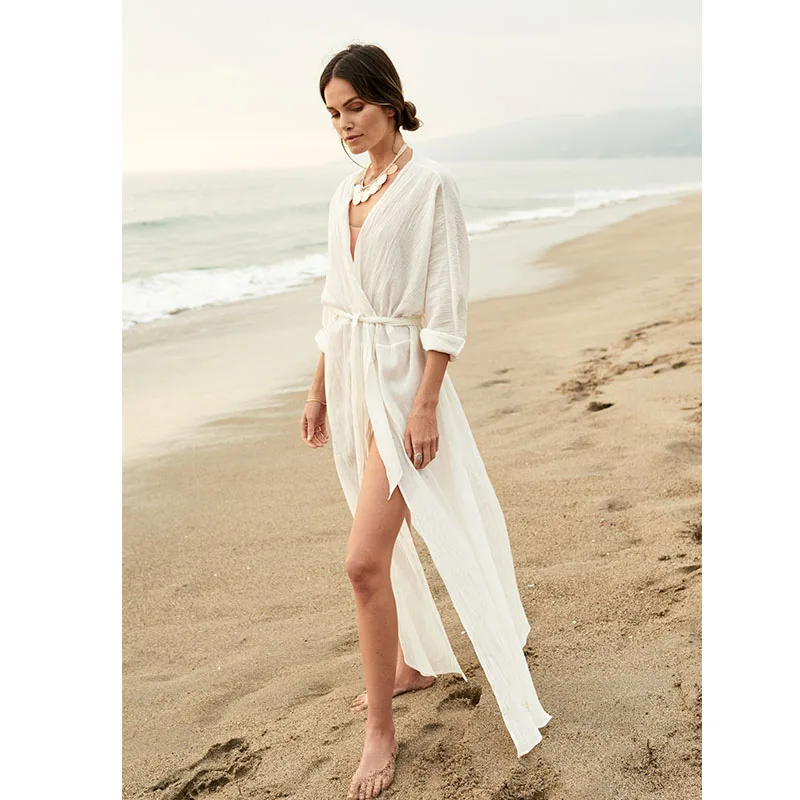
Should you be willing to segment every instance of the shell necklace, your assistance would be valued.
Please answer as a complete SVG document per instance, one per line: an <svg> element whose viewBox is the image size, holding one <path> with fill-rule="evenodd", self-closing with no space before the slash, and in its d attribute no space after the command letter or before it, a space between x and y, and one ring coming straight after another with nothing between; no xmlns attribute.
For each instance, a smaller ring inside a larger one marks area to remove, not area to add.
<svg viewBox="0 0 800 800"><path fill-rule="evenodd" d="M376 179L374 179L367 187L363 183L368 167L364 171L353 185L351 202L355 205L365 201L379 190L386 181L388 176L394 174L398 168L395 163L398 159L409 146L405 141L403 145L389 165L381 171Z"/></svg>

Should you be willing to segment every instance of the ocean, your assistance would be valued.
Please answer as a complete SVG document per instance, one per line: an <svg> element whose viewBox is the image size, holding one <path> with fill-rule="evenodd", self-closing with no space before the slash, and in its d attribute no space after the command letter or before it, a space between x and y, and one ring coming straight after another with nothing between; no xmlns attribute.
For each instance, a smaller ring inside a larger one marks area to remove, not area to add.
<svg viewBox="0 0 800 800"><path fill-rule="evenodd" d="M217 172L138 173L123 176L122 324L125 329L199 307L232 303L248 298L285 293L323 277L327 268L327 217L329 200L339 180L358 166L343 156L341 164L301 169L270 169ZM701 158L662 158L447 162L458 183L470 238L520 222L570 220L597 209L630 205L644 199L676 196L701 189ZM356 161L367 164L366 154Z"/></svg>

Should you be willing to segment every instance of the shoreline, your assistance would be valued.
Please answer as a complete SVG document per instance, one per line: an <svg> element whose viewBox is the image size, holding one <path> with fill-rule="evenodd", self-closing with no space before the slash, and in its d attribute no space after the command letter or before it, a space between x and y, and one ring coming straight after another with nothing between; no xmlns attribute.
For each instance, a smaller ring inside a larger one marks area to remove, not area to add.
<svg viewBox="0 0 800 800"><path fill-rule="evenodd" d="M284 396L311 380L319 354L313 339L319 324L322 278L287 292L195 309L123 330L123 461L130 464L192 445L207 423L220 421L233 414L281 404ZM469 308L488 299L508 297L542 291L574 279L569 269L547 263L548 252L555 246L601 230L655 208L668 207L693 194L649 197L591 211L568 219L514 223L476 236L471 242L473 264Z"/></svg>
<svg viewBox="0 0 800 800"><path fill-rule="evenodd" d="M424 800L541 795L565 800L700 797L702 519L701 514L701 193L550 248L544 263L574 270L574 279L538 292L471 302L468 345L450 370L507 522L520 592L533 629L524 648L542 704L552 716L539 746L519 760L467 637L418 533L412 532L450 640L470 682L445 674L429 690L398 696L394 702L400 745L395 791ZM314 451L299 440L304 388L286 392L278 406L262 406L207 423L183 448L125 465L123 484L123 796L133 798L159 784L165 798L204 773L221 779L220 797L289 796L311 800L343 796L363 745L364 716L348 711L348 703L363 687L355 611L343 560L351 519L336 474L330 445Z"/></svg>

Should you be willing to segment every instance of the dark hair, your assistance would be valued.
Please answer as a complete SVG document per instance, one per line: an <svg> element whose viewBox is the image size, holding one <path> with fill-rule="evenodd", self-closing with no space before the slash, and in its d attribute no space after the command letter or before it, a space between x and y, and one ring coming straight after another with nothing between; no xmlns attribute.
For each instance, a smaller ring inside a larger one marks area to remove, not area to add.
<svg viewBox="0 0 800 800"><path fill-rule="evenodd" d="M348 81L360 97L369 103L391 106L394 110L395 131L402 127L410 131L416 130L423 124L416 116L416 107L412 102L404 100L401 81L394 65L384 50L377 45L354 43L334 55L326 65L321 75L319 85L321 97L325 101L324 89L333 77L337 77Z"/></svg>

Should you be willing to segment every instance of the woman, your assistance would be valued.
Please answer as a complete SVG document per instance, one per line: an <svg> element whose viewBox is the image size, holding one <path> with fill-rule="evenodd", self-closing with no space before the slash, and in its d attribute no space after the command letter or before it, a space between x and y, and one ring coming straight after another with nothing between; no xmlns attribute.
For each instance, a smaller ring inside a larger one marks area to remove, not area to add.
<svg viewBox="0 0 800 800"><path fill-rule="evenodd" d="M386 53L378 46L353 44L333 57L321 74L320 92L340 141L352 154L368 154L370 164L345 178L335 190L329 208L329 269L322 294L322 326L316 336L321 355L301 420L305 444L315 448L327 443L329 422L337 472L354 521L347 544L345 566L353 588L366 690L351 707L368 709L363 755L350 785L349 798L374 798L392 782L398 745L392 713L393 695L430 686L438 674L454 672L467 679L452 650L410 534L411 522L424 540L478 656L520 757L542 739L539 731L551 718L540 705L522 649L531 629L520 600L504 518L446 367L460 355L465 342L469 267L469 243L457 185L446 167L411 150L399 131L419 128L415 105L403 99L400 78Z"/></svg>

